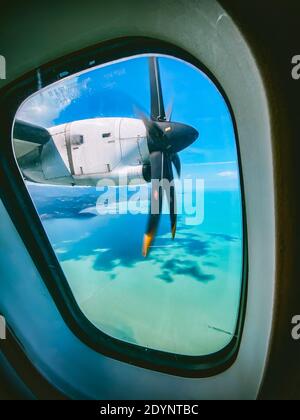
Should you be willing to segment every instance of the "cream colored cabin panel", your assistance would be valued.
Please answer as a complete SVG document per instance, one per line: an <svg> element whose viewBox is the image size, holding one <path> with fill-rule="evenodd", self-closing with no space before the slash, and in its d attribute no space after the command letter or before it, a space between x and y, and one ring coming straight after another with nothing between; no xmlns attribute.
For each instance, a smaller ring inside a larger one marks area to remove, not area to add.
<svg viewBox="0 0 300 420"><path fill-rule="evenodd" d="M148 156L149 158L149 153L147 145L146 134L146 129L144 124L142 120L134 119L123 118L120 123L120 138L122 153L122 159L124 164L135 166L137 165L141 165Z"/></svg>

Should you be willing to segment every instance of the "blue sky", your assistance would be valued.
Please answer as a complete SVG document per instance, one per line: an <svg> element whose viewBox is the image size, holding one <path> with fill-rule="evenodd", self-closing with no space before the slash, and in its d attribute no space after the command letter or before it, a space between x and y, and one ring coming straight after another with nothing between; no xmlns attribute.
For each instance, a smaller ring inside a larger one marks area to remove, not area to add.
<svg viewBox="0 0 300 420"><path fill-rule="evenodd" d="M159 60L165 105L166 108L173 103L173 111L172 120L192 125L199 131L200 135L196 143L181 153L181 157L184 176L200 176L205 178L207 188L218 189L235 189L239 187L236 146L231 116L225 101L213 82L201 71L190 65L174 58L160 56ZM100 117L136 117L136 107L149 113L150 97L148 63L148 57L137 57L128 60L115 63L86 72L78 76L73 76L54 85L37 94L26 102L20 109L18 117L48 127L77 120Z"/></svg>

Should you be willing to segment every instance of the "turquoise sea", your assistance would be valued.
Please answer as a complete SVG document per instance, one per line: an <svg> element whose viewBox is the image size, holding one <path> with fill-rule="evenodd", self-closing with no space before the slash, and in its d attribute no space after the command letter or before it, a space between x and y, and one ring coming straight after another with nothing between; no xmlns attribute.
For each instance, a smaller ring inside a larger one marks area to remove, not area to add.
<svg viewBox="0 0 300 420"><path fill-rule="evenodd" d="M242 278L243 249L241 199L239 190L206 190L204 197L204 222L195 226L186 225L184 215L179 215L176 240L171 241L168 215L162 216L160 229L150 254L146 259L141 256L142 240L148 216L143 214L133 215L97 215L85 210L95 207L99 193L94 188L46 187L28 183L28 188L49 238L80 308L87 318L103 332L124 341L159 350L180 354L197 356L210 354L221 350L232 340L238 318Z"/></svg>

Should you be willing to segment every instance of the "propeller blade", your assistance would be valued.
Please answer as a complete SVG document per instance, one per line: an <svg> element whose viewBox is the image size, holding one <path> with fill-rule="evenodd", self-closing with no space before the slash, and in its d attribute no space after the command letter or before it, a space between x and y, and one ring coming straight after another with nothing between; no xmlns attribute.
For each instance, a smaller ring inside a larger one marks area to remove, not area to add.
<svg viewBox="0 0 300 420"><path fill-rule="evenodd" d="M163 194L162 187L160 181L162 180L164 172L164 157L162 152L158 151L150 153L151 175L151 181L152 185L151 196L151 205L147 228L144 236L142 252L143 256L146 257L148 253L150 247L152 243L157 230L162 210L162 198Z"/></svg>
<svg viewBox="0 0 300 420"><path fill-rule="evenodd" d="M165 121L166 117L163 99L160 74L159 65L157 57L149 57L149 63L150 83L151 105L151 119L154 121Z"/></svg>
<svg viewBox="0 0 300 420"><path fill-rule="evenodd" d="M147 111L139 104L134 104L133 106L133 110L134 116L135 116L144 121L144 120L148 120L149 118L147 114Z"/></svg>
<svg viewBox="0 0 300 420"><path fill-rule="evenodd" d="M180 179L181 173L181 162L178 154L177 153L172 155L172 162L176 170L178 176Z"/></svg>
<svg viewBox="0 0 300 420"><path fill-rule="evenodd" d="M174 102L174 98L173 97L167 108L166 115L166 120L167 122L171 122L172 118Z"/></svg>
<svg viewBox="0 0 300 420"><path fill-rule="evenodd" d="M169 206L170 213L171 229L172 235L172 239L174 239L176 234L177 220L177 208L176 193L175 189L173 172L171 159L168 154L164 154L164 190L165 190ZM165 185L165 181L168 181L169 185Z"/></svg>

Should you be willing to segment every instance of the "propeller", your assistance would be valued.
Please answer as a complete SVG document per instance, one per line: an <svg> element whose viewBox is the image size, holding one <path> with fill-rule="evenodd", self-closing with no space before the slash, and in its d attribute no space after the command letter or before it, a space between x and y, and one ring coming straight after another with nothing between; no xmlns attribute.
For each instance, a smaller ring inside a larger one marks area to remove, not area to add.
<svg viewBox="0 0 300 420"><path fill-rule="evenodd" d="M181 163L178 153L193 143L198 138L199 134L194 128L187 125L171 121L173 110L173 102L166 112L164 104L158 58L152 55L149 59L150 88L151 104L150 120L143 113L141 116L147 131L147 140L150 156L151 184L151 193L150 212L143 242L142 254L146 257L148 253L157 231L162 211L163 199L164 192L166 194L170 212L170 217L172 238L174 239L176 234L177 216L176 194L174 182L173 165L179 178L181 174Z"/></svg>

